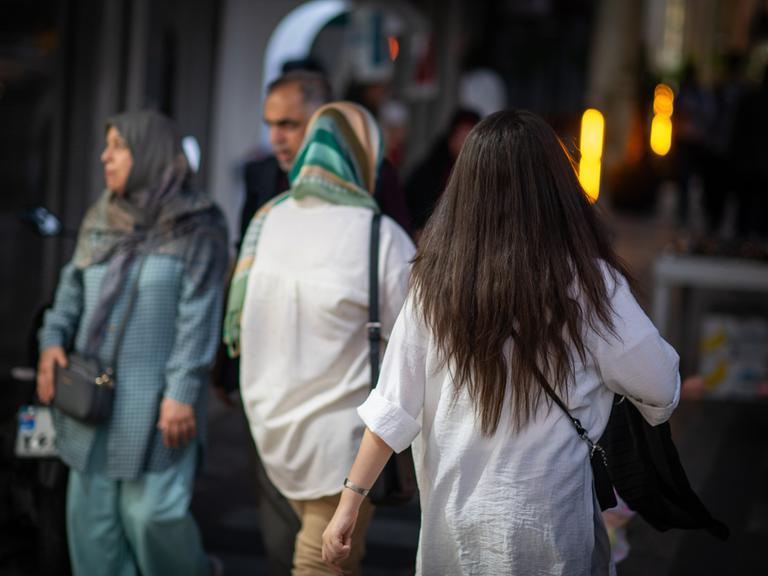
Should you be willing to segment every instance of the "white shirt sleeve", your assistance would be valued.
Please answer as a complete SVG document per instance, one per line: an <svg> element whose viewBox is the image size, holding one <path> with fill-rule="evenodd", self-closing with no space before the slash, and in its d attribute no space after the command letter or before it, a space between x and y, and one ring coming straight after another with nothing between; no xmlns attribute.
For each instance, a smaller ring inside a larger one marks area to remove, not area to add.
<svg viewBox="0 0 768 576"><path fill-rule="evenodd" d="M619 274L615 285L608 279L609 290L613 290L611 301L613 310L614 334L606 330L597 339L594 350L597 364L605 385L611 390L630 399L649 423L655 425L667 420L678 403L680 390L679 357L675 351L662 337L634 298L625 279Z"/></svg>
<svg viewBox="0 0 768 576"><path fill-rule="evenodd" d="M408 286L410 277L411 263L415 253L415 248L411 240L398 224L388 217L382 217L382 223L380 241L379 274L380 314L382 340L386 344L408 293Z"/></svg>
<svg viewBox="0 0 768 576"><path fill-rule="evenodd" d="M358 409L358 413L366 426L396 452L401 452L409 446L421 430L419 419L423 406L426 377L426 361L427 339L426 332L409 298L403 307L395 323L384 358L377 387L371 392L367 400Z"/></svg>

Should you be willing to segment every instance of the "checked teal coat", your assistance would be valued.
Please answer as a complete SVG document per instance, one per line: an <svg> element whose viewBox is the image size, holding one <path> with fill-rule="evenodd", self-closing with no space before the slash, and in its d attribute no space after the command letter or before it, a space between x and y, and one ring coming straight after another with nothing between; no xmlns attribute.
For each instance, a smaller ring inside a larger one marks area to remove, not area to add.
<svg viewBox="0 0 768 576"><path fill-rule="evenodd" d="M156 427L161 399L166 396L195 407L199 440L204 440L206 432L206 400L210 369L219 342L224 279L221 273L227 263L226 244L211 242L193 255L194 265L190 266L180 257L159 252L149 254L142 270L137 298L126 328L122 347L116 363L115 403L111 419L98 427L87 426L54 410L54 422L60 456L72 468L84 472L97 433L106 434L107 450L106 475L114 479L133 480L145 472L162 471L178 461L183 450L164 447L161 433ZM41 349L60 344L67 350L84 348L88 323L99 295L100 286L109 261L78 270L71 262L63 268L53 307L47 312L39 337ZM99 353L102 363L106 364L112 354L118 325L122 320L139 266L136 260L129 273L126 284L111 313L107 332ZM218 274L212 282L209 274Z"/></svg>

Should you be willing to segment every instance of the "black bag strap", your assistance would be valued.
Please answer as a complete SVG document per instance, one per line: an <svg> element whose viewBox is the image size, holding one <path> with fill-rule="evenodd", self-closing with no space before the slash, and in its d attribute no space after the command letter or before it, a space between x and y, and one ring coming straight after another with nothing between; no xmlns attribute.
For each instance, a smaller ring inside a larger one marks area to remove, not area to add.
<svg viewBox="0 0 768 576"><path fill-rule="evenodd" d="M566 415L571 422L580 438L586 442L589 448L590 460L594 456L596 452L599 454L604 464L607 466L607 458L605 450L600 444L593 441L588 435L586 430L578 419L572 415L566 406L548 383L544 382L542 385L545 391L548 395L559 407Z"/></svg>
<svg viewBox="0 0 768 576"><path fill-rule="evenodd" d="M368 335L371 376L371 389L376 388L379 372L379 367L381 332L381 325L379 317L379 296L378 292L379 282L378 268L379 260L379 249L381 214L377 212L372 217L369 257L369 320L366 326Z"/></svg>
<svg viewBox="0 0 768 576"><path fill-rule="evenodd" d="M140 258L138 269L135 277L132 283L131 290L129 297L128 303L117 333L113 350L110 360L104 372L110 377L114 375L114 370L122 345L126 327L136 301L137 297L140 277L149 252L148 250L145 250Z"/></svg>

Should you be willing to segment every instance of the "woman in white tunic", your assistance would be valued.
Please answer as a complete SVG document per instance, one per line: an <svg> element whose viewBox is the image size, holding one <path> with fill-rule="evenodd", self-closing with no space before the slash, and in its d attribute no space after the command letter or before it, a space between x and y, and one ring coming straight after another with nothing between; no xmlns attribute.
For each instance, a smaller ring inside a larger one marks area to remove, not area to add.
<svg viewBox="0 0 768 576"><path fill-rule="evenodd" d="M333 102L318 109L308 123L306 135L291 172L291 189L264 206L254 217L246 233L231 288L225 322L225 340L234 354L241 350L240 383L243 405L267 476L295 511L300 523L293 552L293 576L328 574L321 557L321 534L332 515L342 491L342 477L354 459L365 428L356 410L370 390L369 349L366 333L369 302L369 248L373 213L381 210L372 196L382 156L382 142L376 121L363 107L347 102ZM406 296L414 246L404 231L392 220L384 216L379 233L379 303L382 339L386 342ZM365 505L360 513L352 552L344 567L352 573L360 574L367 524L374 507Z"/></svg>
<svg viewBox="0 0 768 576"><path fill-rule="evenodd" d="M679 400L678 356L646 317L629 290L626 270L612 251L557 136L543 120L528 112L506 111L489 116L470 133L434 217L428 225L414 263L410 294L392 332L378 386L358 410L367 429L335 514L323 536L323 559L333 568L347 553L359 506L393 450L399 452L412 443L421 496L422 518L417 574L469 574L572 575L612 573L606 539L595 496L587 446L564 413L545 395L544 384L549 384L596 440L607 424L614 392L628 397L652 425L667 420Z"/></svg>

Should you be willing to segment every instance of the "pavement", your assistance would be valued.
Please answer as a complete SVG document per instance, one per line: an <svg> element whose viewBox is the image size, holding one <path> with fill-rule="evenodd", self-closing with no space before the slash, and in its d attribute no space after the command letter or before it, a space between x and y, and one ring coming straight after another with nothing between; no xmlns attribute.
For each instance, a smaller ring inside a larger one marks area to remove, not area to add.
<svg viewBox="0 0 768 576"><path fill-rule="evenodd" d="M637 516L627 527L631 548L628 558L618 565L618 576L666 576L749 575L768 574L768 561L764 547L768 541L768 403L734 402L712 400L681 403L671 420L673 437L692 486L713 516L728 524L731 534L728 542L722 542L701 531L674 530L667 532L657 532Z"/></svg>
<svg viewBox="0 0 768 576"><path fill-rule="evenodd" d="M658 532L636 516L628 526L630 555L616 567L618 576L705 576L768 574L768 563L763 546L768 542L768 403L733 402L717 400L682 401L671 421L673 436L691 484L712 514L730 527L731 537L725 544L704 532L677 530ZM227 408L215 401L211 407L210 447L203 473L197 483L192 507L201 529L207 550L221 559L227 576L267 574L257 511L258 502L251 459L252 446L240 407ZM404 576L413 574L419 526L419 512L417 502L401 508L382 508L377 511L369 531L363 574L373 576Z"/></svg>
<svg viewBox="0 0 768 576"><path fill-rule="evenodd" d="M197 481L191 509L198 520L206 549L221 559L227 576L241 576L267 574L258 516L258 497L253 460L254 450L241 405L228 407L215 398L209 408L209 448L201 477ZM402 507L379 508L369 528L366 547L367 551L363 566L363 574L374 576L404 576L413 574L419 529L419 509L417 499Z"/></svg>

